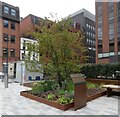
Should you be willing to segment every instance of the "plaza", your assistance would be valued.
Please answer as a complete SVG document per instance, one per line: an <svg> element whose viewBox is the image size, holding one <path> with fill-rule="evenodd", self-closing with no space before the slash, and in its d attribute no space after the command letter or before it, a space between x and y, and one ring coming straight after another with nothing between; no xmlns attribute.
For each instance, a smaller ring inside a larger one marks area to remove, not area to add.
<svg viewBox="0 0 120 117"><path fill-rule="evenodd" d="M4 88L4 83L0 81L0 115L118 115L118 111L119 109L118 104L119 106L120 100L117 96L107 97L106 95L96 99L87 103L87 106L83 108L76 111L75 111L72 109L66 110L68 111L63 111L47 105L28 99L24 97L20 96L20 91L29 90L30 88L23 86L22 86L18 83L9 83L8 88Z"/></svg>

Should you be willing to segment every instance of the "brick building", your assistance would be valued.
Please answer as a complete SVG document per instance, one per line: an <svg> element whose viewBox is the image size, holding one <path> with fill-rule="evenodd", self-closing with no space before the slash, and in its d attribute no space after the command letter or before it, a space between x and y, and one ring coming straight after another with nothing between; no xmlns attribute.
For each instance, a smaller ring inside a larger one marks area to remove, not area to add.
<svg viewBox="0 0 120 117"><path fill-rule="evenodd" d="M111 2L108 0L100 0L98 1L96 0L96 63L116 63L120 62L120 0L112 0L112 2Z"/></svg>
<svg viewBox="0 0 120 117"><path fill-rule="evenodd" d="M43 21L43 19L34 15L30 14L29 15L22 19L20 23L20 36L22 37L26 36L27 33L33 31L34 31L34 30L36 26L40 26L40 23L44 22Z"/></svg>
<svg viewBox="0 0 120 117"><path fill-rule="evenodd" d="M3 63L4 65L7 61L7 56L8 58L8 62L13 62L19 60L20 54L19 49L20 51L20 37L19 39L20 31L20 21L19 12L19 8L6 3L0 1L0 71L4 70L3 69Z"/></svg>

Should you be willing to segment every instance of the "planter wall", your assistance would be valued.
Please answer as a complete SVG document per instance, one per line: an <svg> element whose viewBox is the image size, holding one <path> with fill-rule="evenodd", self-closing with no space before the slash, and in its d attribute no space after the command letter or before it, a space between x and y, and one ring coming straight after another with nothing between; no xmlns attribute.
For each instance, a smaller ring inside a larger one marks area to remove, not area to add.
<svg viewBox="0 0 120 117"><path fill-rule="evenodd" d="M109 84L113 84L120 85L120 80L114 80L102 79L89 78L86 78L86 81L94 83L102 84L100 83Z"/></svg>
<svg viewBox="0 0 120 117"><path fill-rule="evenodd" d="M23 85L27 87L32 87L33 83L24 83Z"/></svg>
<svg viewBox="0 0 120 117"><path fill-rule="evenodd" d="M45 99L40 97L34 96L36 95L28 94L26 91L22 91L21 93L20 91L20 95L33 100L43 103L56 108L59 109L64 110L64 111L69 109L73 107L74 107L74 102L69 104L61 104L51 101ZM92 95L88 97L87 96L87 101L90 101L95 99L104 95L106 95L106 91L104 91L97 94L93 95Z"/></svg>
<svg viewBox="0 0 120 117"><path fill-rule="evenodd" d="M87 101L90 101L100 97L106 95L107 93L107 91L103 91L97 94L93 95L87 97Z"/></svg>
<svg viewBox="0 0 120 117"><path fill-rule="evenodd" d="M34 96L36 95L29 94L25 91L21 91L23 92L20 92L20 95L33 100L46 104L54 107L65 111L65 110L69 110L67 109L74 107L74 103L66 104L61 104L51 101L45 99L40 97Z"/></svg>

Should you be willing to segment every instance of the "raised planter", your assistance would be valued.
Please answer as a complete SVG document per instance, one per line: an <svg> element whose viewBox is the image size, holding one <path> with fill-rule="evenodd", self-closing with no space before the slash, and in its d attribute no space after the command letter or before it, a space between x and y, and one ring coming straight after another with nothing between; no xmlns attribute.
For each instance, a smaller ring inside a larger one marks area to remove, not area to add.
<svg viewBox="0 0 120 117"><path fill-rule="evenodd" d="M33 100L46 104L50 106L52 106L59 109L64 110L64 111L69 109L70 108L74 107L74 103L66 104L60 104L56 102L52 101L50 101L46 99L40 97L34 96L36 95L29 94L25 91L21 91L23 92L20 92L20 95Z"/></svg>
<svg viewBox="0 0 120 117"><path fill-rule="evenodd" d="M120 85L120 80L115 80L103 79L99 79L95 78L97 79L93 78L86 78L86 81L94 83L102 84L100 83L109 84L113 84Z"/></svg>
<svg viewBox="0 0 120 117"><path fill-rule="evenodd" d="M90 101L100 97L106 95L107 93L107 91L103 91L101 92L87 97L87 101Z"/></svg>
<svg viewBox="0 0 120 117"><path fill-rule="evenodd" d="M64 111L69 109L73 107L74 107L74 102L69 104L60 104L56 102L47 100L47 99L42 98L31 94L27 93L27 91L24 91L20 92L20 95L33 100L43 103L56 108L59 109L64 110ZM93 95L87 97L87 101L90 101L95 99L104 95L106 95L106 91L103 91L97 94Z"/></svg>
<svg viewBox="0 0 120 117"><path fill-rule="evenodd" d="M27 87L33 87L31 86L35 83L34 82L32 83L24 83L23 85Z"/></svg>

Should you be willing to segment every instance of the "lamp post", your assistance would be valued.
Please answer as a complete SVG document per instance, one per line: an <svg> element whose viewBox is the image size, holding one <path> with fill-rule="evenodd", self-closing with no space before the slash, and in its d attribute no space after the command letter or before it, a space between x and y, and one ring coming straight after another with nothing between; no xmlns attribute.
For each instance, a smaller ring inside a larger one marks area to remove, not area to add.
<svg viewBox="0 0 120 117"><path fill-rule="evenodd" d="M5 78L4 82L5 84L5 88L8 88L8 56L9 52L8 49L8 45L9 39L7 37L6 41L7 39L7 48L6 61L5 71L5 75L4 80Z"/></svg>

